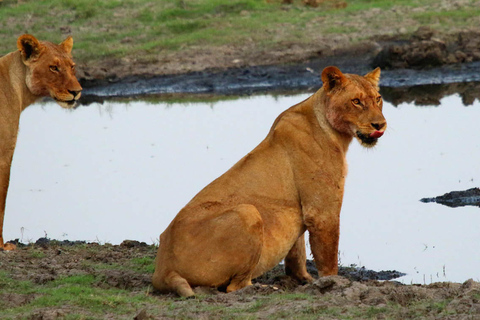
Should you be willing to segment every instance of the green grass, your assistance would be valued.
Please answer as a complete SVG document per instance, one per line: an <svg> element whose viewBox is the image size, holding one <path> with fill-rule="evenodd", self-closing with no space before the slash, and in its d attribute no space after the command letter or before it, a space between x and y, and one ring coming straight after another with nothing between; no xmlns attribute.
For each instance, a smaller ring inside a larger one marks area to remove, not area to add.
<svg viewBox="0 0 480 320"><path fill-rule="evenodd" d="M445 11L438 11L417 13L413 14L413 18L421 23L435 26L446 25L468 26L472 27L469 23L470 19L480 16L480 8L471 9L473 8L458 8L457 10Z"/></svg>
<svg viewBox="0 0 480 320"><path fill-rule="evenodd" d="M384 10L388 10L395 6L399 6L416 7L421 4L427 1L403 0L397 0L393 1L389 0L351 0L347 1L348 5L346 9L347 12L352 12L366 10L370 9L377 8Z"/></svg>
<svg viewBox="0 0 480 320"><path fill-rule="evenodd" d="M144 257L140 258L135 258L131 260L133 265L134 265L136 270L142 272L152 273L153 274L155 267L155 259L150 257Z"/></svg>
<svg viewBox="0 0 480 320"><path fill-rule="evenodd" d="M12 279L11 275L4 271L0 271L0 292L26 294L31 293L34 289L34 284L30 281L20 281ZM0 307L2 302L0 299Z"/></svg>
<svg viewBox="0 0 480 320"><path fill-rule="evenodd" d="M68 307L70 313L67 319L74 319L78 318L87 319L102 319L105 314L119 315L132 314L143 304L154 304L156 301L155 297L147 295L148 288L145 288L145 292L139 292L133 293L127 290L115 289L104 289L93 286L97 281L96 277L92 275L78 275L63 277L43 285L37 285L27 281L20 282L9 279L9 275L5 272L0 272L0 293L11 293L23 295L34 293L35 297L31 302L23 306L7 309L0 299L0 319L17 319L17 316L24 314L29 314L39 309ZM70 310L79 310L78 314Z"/></svg>
<svg viewBox="0 0 480 320"><path fill-rule="evenodd" d="M320 35L350 35L352 42L364 39L367 35L376 34L391 22L400 23L405 17L399 17L390 11L394 8L428 8L428 11L412 12L410 17L420 24L431 24L447 30L454 24L468 25L479 15L479 8L473 9L477 0L462 8L442 9L435 0L347 0L348 6L343 9L337 9L328 3L316 8L305 6L298 0L291 5L282 5L281 1L251 0L197 0L193 1L171 0L156 1L148 0L4 0L0 5L0 56L16 49L16 38L23 33L30 33L41 39L59 42L69 34L74 36L74 55L78 62L90 62L110 58L132 57L148 61L157 57L176 53L181 54L207 48L230 46L241 48L248 45L254 50L279 50L287 43L309 44ZM368 14L373 9L382 10L377 14ZM409 29L416 27L408 24Z"/></svg>
<svg viewBox="0 0 480 320"><path fill-rule="evenodd" d="M42 251L36 250L32 250L31 253L30 252L32 258L38 258L36 259L44 258L45 256L45 255Z"/></svg>

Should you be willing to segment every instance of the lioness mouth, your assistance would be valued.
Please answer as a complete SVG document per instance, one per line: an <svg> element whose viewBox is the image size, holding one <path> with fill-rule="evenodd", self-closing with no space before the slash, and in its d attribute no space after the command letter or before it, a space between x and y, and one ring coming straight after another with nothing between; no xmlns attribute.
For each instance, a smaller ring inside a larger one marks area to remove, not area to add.
<svg viewBox="0 0 480 320"><path fill-rule="evenodd" d="M362 144L369 145L367 146L372 146L376 144L378 140L378 136L377 138L376 135L369 135L371 136L362 133L359 131L356 132L357 137L361 140Z"/></svg>
<svg viewBox="0 0 480 320"><path fill-rule="evenodd" d="M62 100L55 98L54 99L55 101L61 105L63 104L64 106L67 105L69 107L74 107L77 101L75 99L69 100Z"/></svg>

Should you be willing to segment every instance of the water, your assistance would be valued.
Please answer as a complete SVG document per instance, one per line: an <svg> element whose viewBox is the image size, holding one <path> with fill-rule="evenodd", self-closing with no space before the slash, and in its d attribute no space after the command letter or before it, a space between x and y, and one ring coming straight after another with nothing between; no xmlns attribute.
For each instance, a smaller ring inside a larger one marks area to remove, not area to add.
<svg viewBox="0 0 480 320"><path fill-rule="evenodd" d="M83 240L117 244L127 238L156 244L159 235L182 207L202 188L225 171L264 138L277 115L290 106L305 99L307 95L275 98L264 96L215 103L173 104L140 102L95 104L72 111L63 110L54 103L36 104L26 109L22 115L20 132L12 170L4 233L6 239L20 238L25 243L46 235L53 239ZM435 203L421 203L419 199L480 186L480 135L478 129L480 103L465 108L458 96L445 97L439 107L416 107L407 103L396 107L385 102L384 111L389 127L374 150L363 149L354 140L348 154L349 168L341 220L340 260L343 265L354 264L376 270L395 269L409 274L399 280L405 283L427 283L441 281L462 282L470 278L480 281L480 233L480 207L449 208Z"/></svg>

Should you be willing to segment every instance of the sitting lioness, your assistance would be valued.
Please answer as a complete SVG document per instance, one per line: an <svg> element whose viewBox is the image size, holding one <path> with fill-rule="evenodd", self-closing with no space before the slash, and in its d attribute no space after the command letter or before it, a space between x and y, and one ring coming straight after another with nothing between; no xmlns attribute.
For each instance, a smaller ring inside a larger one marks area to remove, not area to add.
<svg viewBox="0 0 480 320"><path fill-rule="evenodd" d="M355 136L364 147L373 147L386 130L386 121L382 113L382 98L379 93L378 83L381 72L378 68L364 76L342 73L337 67L326 67L321 74L323 86L312 96L282 113L275 121L268 135L260 144L225 173L202 190L181 210L160 237L155 270L152 281L155 288L163 292L173 291L184 297L195 295L191 287L198 286L223 287L228 293L252 284L251 280L272 268L284 259L287 274L302 282L313 280L306 268L306 255L304 233L308 229L311 250L320 276L335 275L338 271L339 220L347 171L346 156L348 146Z"/></svg>
<svg viewBox="0 0 480 320"><path fill-rule="evenodd" d="M61 106L65 108L73 108L80 97L82 88L75 76L75 65L72 60L71 53L73 42L72 37L68 37L59 45L44 41L39 41L31 35L25 35L18 37L17 44L18 50L0 58L0 249L11 250L16 246L10 244L4 245L3 234L3 225L7 192L9 183L10 169L18 132L20 115L23 110L39 98L45 96L50 96Z"/></svg>

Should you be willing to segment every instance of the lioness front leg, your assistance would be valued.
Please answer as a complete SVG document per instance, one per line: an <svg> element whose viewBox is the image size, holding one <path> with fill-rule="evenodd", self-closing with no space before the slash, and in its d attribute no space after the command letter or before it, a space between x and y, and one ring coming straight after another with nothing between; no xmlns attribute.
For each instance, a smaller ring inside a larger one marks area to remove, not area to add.
<svg viewBox="0 0 480 320"><path fill-rule="evenodd" d="M287 275L297 280L302 283L309 282L313 281L313 277L308 273L306 266L306 258L305 239L303 233L297 240L285 258L285 271Z"/></svg>
<svg viewBox="0 0 480 320"><path fill-rule="evenodd" d="M0 249L7 250L13 250L16 246L12 244L4 244L3 233L3 226L5 210L6 200L8 187L9 185L10 169L11 157L9 162L7 158L3 163L0 163Z"/></svg>
<svg viewBox="0 0 480 320"><path fill-rule="evenodd" d="M337 275L338 273L338 255L339 233L339 221L340 209L334 213L319 212L318 214L306 218L307 229L309 232L309 240L314 260L320 276Z"/></svg>

